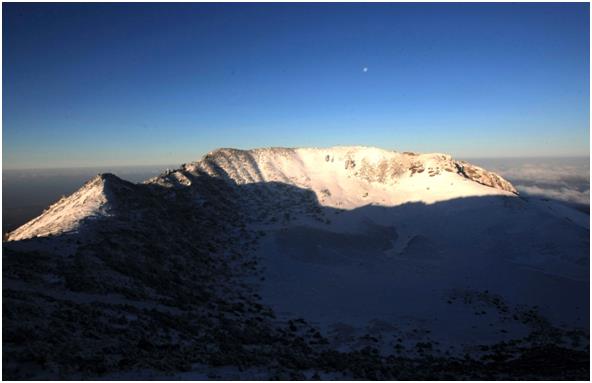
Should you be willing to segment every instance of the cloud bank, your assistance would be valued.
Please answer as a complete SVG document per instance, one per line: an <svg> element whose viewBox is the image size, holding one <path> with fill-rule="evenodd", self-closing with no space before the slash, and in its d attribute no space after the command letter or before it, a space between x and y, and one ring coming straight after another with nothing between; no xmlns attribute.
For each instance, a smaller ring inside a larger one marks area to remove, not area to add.
<svg viewBox="0 0 592 383"><path fill-rule="evenodd" d="M590 170L588 158L565 158L563 159L499 159L475 160L474 162L501 175L510 181L522 195L550 198L566 202L590 206Z"/></svg>
<svg viewBox="0 0 592 383"><path fill-rule="evenodd" d="M575 189L566 187L550 188L544 188L537 186L515 185L516 188L520 193L525 195L540 196L578 204L589 205L590 201L590 190L580 191Z"/></svg>

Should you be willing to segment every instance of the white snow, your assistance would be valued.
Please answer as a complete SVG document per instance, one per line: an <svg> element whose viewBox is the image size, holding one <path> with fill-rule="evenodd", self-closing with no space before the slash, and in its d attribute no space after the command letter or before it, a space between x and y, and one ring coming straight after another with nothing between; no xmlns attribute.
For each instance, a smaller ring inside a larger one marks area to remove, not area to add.
<svg viewBox="0 0 592 383"><path fill-rule="evenodd" d="M457 173L456 168L450 156L438 153L413 155L369 147L333 147L329 148L269 149L257 149L249 151L242 151L223 149L210 153L219 168L223 169L228 177L238 184L265 182L277 182L288 183L300 188L313 190L322 206L350 209L370 204L386 206L393 206L413 201L420 201L429 203L467 196L499 195L514 196L512 192L486 186L468 179ZM190 170L202 170L212 175L218 175L209 163L199 162L189 167ZM415 164L420 164L423 169L420 173L413 173L408 169ZM439 174L430 176L430 168Z"/></svg>
<svg viewBox="0 0 592 383"><path fill-rule="evenodd" d="M50 206L38 217L32 220L10 233L8 237L9 242L34 237L42 237L75 231L79 226L83 220L104 217L109 215L109 205L107 196L105 192L105 183L101 176L97 176L88 182L80 189L68 197L63 197L58 201Z"/></svg>
<svg viewBox="0 0 592 383"><path fill-rule="evenodd" d="M497 312L494 307L484 306L485 315L475 315L475 306L448 302L454 294L488 293L501 296L510 307L538 306L542 315L556 323L574 327L587 328L590 319L587 310L589 272L586 230L517 198L512 199L479 197L430 204L416 203L395 207L364 207L332 216L330 225L312 223L281 227L267 235L258 253L266 272L266 279L261 286L263 299L284 318L302 317L320 326L329 334L345 327L362 335L375 321L396 324L396 329L380 332L384 347L392 351L392 336L401 337L411 345L422 339L414 330L428 328L430 339L439 341L441 345L455 346L459 355L465 351L458 346L469 347L475 344L501 341L526 335L530 328Z"/></svg>

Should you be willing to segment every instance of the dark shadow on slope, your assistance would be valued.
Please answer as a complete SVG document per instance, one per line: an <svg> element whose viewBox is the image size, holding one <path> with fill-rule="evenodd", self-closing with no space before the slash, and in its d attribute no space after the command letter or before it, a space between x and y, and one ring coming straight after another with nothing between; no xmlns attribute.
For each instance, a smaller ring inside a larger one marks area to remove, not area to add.
<svg viewBox="0 0 592 383"><path fill-rule="evenodd" d="M3 336L3 373L7 379L58 378L87 378L115 372L148 369L170 372L189 370L194 362L215 366L232 365L242 367L268 366L282 378L301 379L303 370L346 371L357 379L410 379L489 378L509 375L515 378L563 378L567 368L575 378L587 376L586 353L563 359L552 371L540 353L528 360L527 370L497 363L501 350L493 363L468 359L381 357L371 348L349 353L332 350L323 335L305 321L283 325L274 323L274 313L262 305L256 290L244 280L262 277L253 254L262 233L249 230L249 223L281 223L289 226L294 217L304 215L330 231L328 223L335 215L394 215L455 228L463 235L450 241L461 249L479 222L495 221L496 211L504 209L519 217L525 202L517 198L485 197L464 198L432 204L411 203L395 207L366 206L350 211L322 207L313 192L282 183L234 184L222 169L212 165L218 177L182 172L191 182L191 187L179 186L169 176L170 184L131 184L110 175L108 179L118 186L109 189L114 211L112 216L88 222L81 231L48 238L39 238L3 244ZM571 222L541 228L541 236L554 234L576 252L567 262L576 262L582 258L588 231ZM500 251L513 251L511 246L501 246ZM559 346L554 353L570 353Z"/></svg>

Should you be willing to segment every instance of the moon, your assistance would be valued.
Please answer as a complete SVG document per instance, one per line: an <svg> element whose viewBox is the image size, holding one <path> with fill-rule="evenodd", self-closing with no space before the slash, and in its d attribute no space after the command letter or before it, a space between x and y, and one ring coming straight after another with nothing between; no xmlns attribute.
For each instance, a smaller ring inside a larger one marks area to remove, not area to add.
<svg viewBox="0 0 592 383"><path fill-rule="evenodd" d="M365 73L368 72L368 67L363 67L362 71Z"/></svg>

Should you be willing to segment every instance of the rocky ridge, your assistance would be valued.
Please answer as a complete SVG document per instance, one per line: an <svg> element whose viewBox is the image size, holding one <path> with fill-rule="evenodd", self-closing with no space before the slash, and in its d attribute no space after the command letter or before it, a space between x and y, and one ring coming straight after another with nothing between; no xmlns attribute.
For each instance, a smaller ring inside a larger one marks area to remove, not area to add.
<svg viewBox="0 0 592 383"><path fill-rule="evenodd" d="M104 218L114 214L115 204L124 210L127 203L142 204L141 200L153 200L160 195L171 204L178 204L175 193L150 193L156 189L171 190L187 189L185 193L191 195L187 209L207 202L193 185L208 179L220 180L234 188L244 186L236 199L251 208L246 211L258 210L259 205L268 205L264 210L277 212L282 209L282 213L303 208L314 215L317 201L320 205L350 209L370 204L393 206L416 200L432 202L467 196L484 195L517 195L516 189L499 175L463 161L457 161L445 154L431 154L403 153L368 147L334 147L323 149L270 148L249 150L219 149L205 155L202 160L187 164L146 181L143 185L135 185L110 174L98 175L69 197L65 197L49 207L38 217L8 234L9 241L76 231L86 221Z"/></svg>

